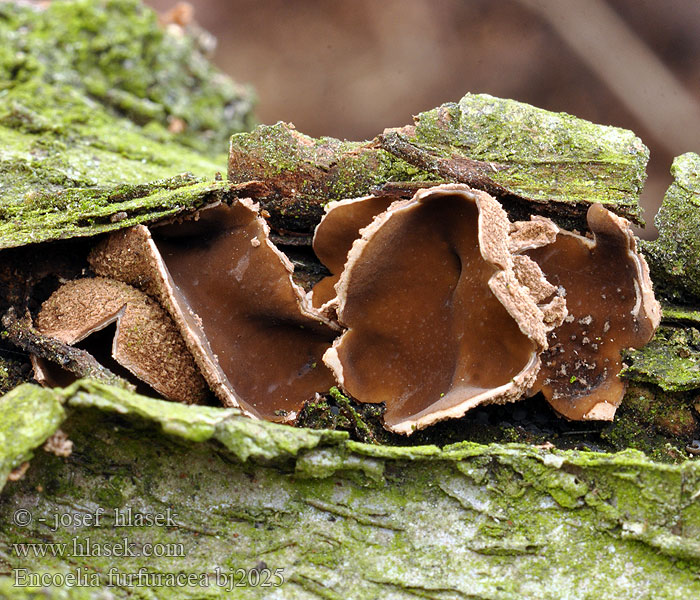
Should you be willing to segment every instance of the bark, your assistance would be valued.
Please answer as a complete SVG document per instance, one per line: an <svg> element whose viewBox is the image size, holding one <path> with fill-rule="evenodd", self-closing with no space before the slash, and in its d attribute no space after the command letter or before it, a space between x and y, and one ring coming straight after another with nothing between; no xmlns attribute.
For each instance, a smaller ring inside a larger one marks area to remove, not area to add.
<svg viewBox="0 0 700 600"><path fill-rule="evenodd" d="M19 598L24 590L12 587L13 577L30 576L20 571L96 574L95 583L107 584L111 567L114 597L151 597L161 593L155 584L133 587L119 584L114 573L187 573L197 575L197 585L168 589L168 598L232 597L215 585L216 572L244 575L234 597L249 598L543 598L673 598L700 590L697 576L700 570L700 516L696 499L700 470L693 461L676 466L655 464L634 450L614 455L510 445L457 444L440 449L434 446L391 448L348 441L343 433L303 430L246 419L233 410L185 406L140 397L119 388L86 382L62 393L29 386L20 387L0 402L2 432L7 433L7 418L31 412L41 418L12 423L15 444L3 453L3 472L36 454L23 480L7 483L0 504L0 550L7 574L0 579L0 590ZM181 557L75 557L88 538L95 549L127 540L136 555L145 552L145 543L181 544ZM129 507L135 513L173 516L175 526L117 527L115 509L124 514ZM12 543L67 543L66 557L20 559ZM35 448L59 425L75 444L71 456L63 459ZM101 525L53 527L53 516L67 514L66 521L96 514L102 509ZM251 586L254 568L264 577L278 568L285 582L279 587ZM72 590L69 597L98 598L102 589L87 585ZM12 523L17 509L28 509L33 522L23 528ZM43 597L58 598L66 586L48 586Z"/></svg>
<svg viewBox="0 0 700 600"><path fill-rule="evenodd" d="M659 231L658 240L643 243L643 248L650 266L656 289L669 303L694 306L700 305L700 210L700 155L690 152L677 157L674 161L671 170L674 180L667 192L655 221Z"/></svg>
<svg viewBox="0 0 700 600"><path fill-rule="evenodd" d="M65 344L55 339L43 335L36 331L28 320L20 320L11 308L2 318L1 322L6 334L6 340L28 353L35 356L57 364L77 378L87 377L128 388L134 388L129 383L98 363L96 359L86 351Z"/></svg>
<svg viewBox="0 0 700 600"><path fill-rule="evenodd" d="M406 182L408 190L424 182L461 182L486 191L498 198L514 219L528 218L531 214L544 214L566 227L585 230L585 213L591 203L598 202L637 223L642 222L638 199L644 181L649 152L638 137L626 130L594 124L565 114L552 113L523 103L480 95L467 94L457 103L451 103L417 115L414 125L398 129L388 129L369 142L345 142L329 138L314 139L297 132L291 125L283 123L232 136L228 173L229 180L237 183L257 178L271 183L270 194L257 197L270 213L275 226L292 231L310 232L322 214L322 208L328 201L365 195L382 185Z"/></svg>

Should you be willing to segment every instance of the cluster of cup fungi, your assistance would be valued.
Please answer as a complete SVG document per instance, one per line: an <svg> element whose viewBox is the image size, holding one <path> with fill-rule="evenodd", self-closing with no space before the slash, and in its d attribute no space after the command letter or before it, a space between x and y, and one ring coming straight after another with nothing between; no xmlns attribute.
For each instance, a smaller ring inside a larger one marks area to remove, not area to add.
<svg viewBox="0 0 700 600"><path fill-rule="evenodd" d="M404 435L448 418L457 418L478 405L512 402L541 392L559 415L572 420L611 420L626 391L620 377L622 349L642 346L650 340L660 320L660 306L654 297L648 269L627 221L595 203L586 213L590 236L564 230L547 218L535 215L528 221L511 222L496 198L459 183L421 189L410 200L380 195L330 202L313 238L313 250L331 274L307 292L292 280L293 264L270 240L270 230L257 205L247 198L216 204L170 222L136 226L110 234L93 249L88 259L94 275L63 284L43 305L35 323L40 332L72 346L114 325L107 354L151 391L176 402L203 403L211 392L227 407L237 407L251 417L293 423L304 403L336 385L360 403L385 403L384 426ZM54 385L61 377L49 363L34 359L36 379Z"/></svg>

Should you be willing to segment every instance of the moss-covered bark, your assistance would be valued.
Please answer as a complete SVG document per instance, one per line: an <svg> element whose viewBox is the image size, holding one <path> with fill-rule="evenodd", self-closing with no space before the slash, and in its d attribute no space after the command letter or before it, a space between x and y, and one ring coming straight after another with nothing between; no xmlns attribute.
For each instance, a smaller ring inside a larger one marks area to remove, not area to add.
<svg viewBox="0 0 700 600"><path fill-rule="evenodd" d="M55 432L65 417L65 414L58 395L49 390L45 390L25 383L0 398L0 412L2 425L0 429L0 491L5 484L10 473L32 457L33 451Z"/></svg>
<svg viewBox="0 0 700 600"><path fill-rule="evenodd" d="M670 302L674 303L698 306L700 302L700 156L694 153L687 153L675 158L671 170L674 180L668 190L655 221L659 231L658 239L651 242L644 242L642 247L650 266L656 291Z"/></svg>
<svg viewBox="0 0 700 600"><path fill-rule="evenodd" d="M24 131L75 135L80 125L102 125L104 113L124 117L144 127L147 138L168 143L172 141L194 148L203 154L217 155L224 151L226 141L232 132L250 129L252 93L249 88L236 84L213 67L208 58L213 40L194 25L185 28L160 26L154 12L137 0L57 0L37 7L24 3L4 2L0 7L0 76L4 108L1 120L5 126ZM110 141L124 149L130 146L128 137L119 145L115 135ZM180 120L176 132L166 131L175 118ZM148 153L150 149L134 145L132 153ZM104 130L96 127L97 139Z"/></svg>
<svg viewBox="0 0 700 600"><path fill-rule="evenodd" d="M139 397L121 389L87 383L58 395L35 387L20 388L9 400L21 395L37 413L55 411L57 395L65 403L67 416L61 426L74 442L73 455L64 459L39 451L23 481L7 483L0 504L0 555L11 575L0 578L0 591L22 598L12 579L28 574L10 570L25 568L34 573L83 573L86 582L107 583L110 572L187 573L212 575L209 586L176 587L167 591L170 598L232 597L214 585L216 569L231 575L235 569L280 569L285 581L280 587L240 587L235 598L522 598L672 598L698 591L700 515L696 500L700 471L694 462L676 466L654 464L634 450L615 455L556 451L513 445L460 444L440 449L433 446L406 448L377 447L350 441L341 433L313 432L251 421L230 410L183 406ZM138 555L147 543L170 544L182 557L73 557L73 543L85 545L87 539L103 548L126 539ZM114 514L130 507L140 514L174 514L175 526L115 527ZM67 543L64 557L20 558L13 543ZM61 526L52 532L54 515L95 515L101 507L104 514L100 526ZM140 588L117 585L109 590L117 597L158 598L159 589L147 584ZM25 527L12 522L18 509L28 510L33 521ZM69 597L97 597L101 590L86 585ZM43 433L23 442L24 454L43 441ZM59 598L60 586L47 588L45 597ZM4 424L8 397L0 401ZM50 420L48 432L59 424Z"/></svg>
<svg viewBox="0 0 700 600"><path fill-rule="evenodd" d="M692 327L678 327L666 326L660 328L651 342L642 349L629 352L629 365L625 370L624 375L634 380L653 383L665 391L675 392L696 389L700 388L700 331Z"/></svg>
<svg viewBox="0 0 700 600"><path fill-rule="evenodd" d="M700 389L700 313L697 309L700 304L700 155L688 153L676 158L671 169L674 181L668 190L655 221L660 233L656 241L642 241L641 246L649 264L656 294L666 302L663 308L663 319L666 325L659 330L652 342L642 349L630 352L628 358L629 367L622 374L637 381L652 383L669 392Z"/></svg>
<svg viewBox="0 0 700 600"><path fill-rule="evenodd" d="M457 103L447 104L416 116L415 126L389 130L367 143L347 142L329 138L314 139L297 132L292 126L283 123L232 136L228 171L230 180L236 182L261 179L269 183L270 191L259 199L281 227L294 231L310 231L320 218L324 204L332 200L365 195L389 182L462 182L495 195L515 219L525 218L534 213L545 214L565 226L585 229L585 212L591 203L598 202L636 222L642 221L638 200L645 177L648 150L631 131L599 125L564 114L553 113L519 102L482 95L468 94Z"/></svg>
<svg viewBox="0 0 700 600"><path fill-rule="evenodd" d="M156 15L136 0L58 0L41 8L4 2L0 6L0 248L81 235L94 234L142 220L157 218L213 200L224 184L212 181L217 171L225 170L226 141L231 133L251 126L251 93L217 72L206 59L194 36L166 30L157 24ZM181 133L168 128L174 118L179 120Z"/></svg>
<svg viewBox="0 0 700 600"><path fill-rule="evenodd" d="M228 179L235 183L256 180L265 181L267 188L258 199L270 214L272 222L279 228L295 232L312 232L322 217L324 205L330 201L366 195L390 182L409 182L440 181L440 177L415 167L379 148L377 142L351 142L328 138L315 139L296 131L293 125L280 122L272 126L259 126L252 132L232 135L228 168Z"/></svg>
<svg viewBox="0 0 700 600"><path fill-rule="evenodd" d="M394 131L395 138L384 142L384 148L394 146L399 156L412 151L399 143L409 144L413 150L433 156L436 171L440 169L440 159L446 159L465 169L466 173L473 171L492 185L497 196L515 196L507 199L512 203L523 198L535 204L532 210L575 217L596 201L638 223L642 217L638 201L645 178L649 152L640 139L628 130L594 124L564 113L554 113L512 100L506 100L485 95L466 94L458 103L449 103L417 116L415 128Z"/></svg>

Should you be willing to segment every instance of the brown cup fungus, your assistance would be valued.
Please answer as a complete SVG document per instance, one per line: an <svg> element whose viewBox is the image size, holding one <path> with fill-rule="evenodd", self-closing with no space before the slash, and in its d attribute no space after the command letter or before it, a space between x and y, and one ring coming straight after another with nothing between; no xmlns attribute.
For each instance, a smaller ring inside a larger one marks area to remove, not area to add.
<svg viewBox="0 0 700 600"><path fill-rule="evenodd" d="M96 273L131 283L158 299L176 322L205 379L224 405L238 407L251 416L275 420L292 420L305 401L330 388L336 382L321 360L337 332L309 303L304 292L291 279L293 268L288 259L269 241L267 224L258 214L256 204L240 199L231 206L221 205L202 210L192 219L155 227L150 231L142 225L113 234L93 251L90 261Z"/></svg>
<svg viewBox="0 0 700 600"><path fill-rule="evenodd" d="M618 376L622 366L621 351L629 347L639 348L650 341L660 321L661 309L654 297L647 264L636 248L636 243L628 221L613 214L597 203L588 209L587 220L593 239L556 228L556 236L552 243L533 249L522 248L525 254L535 260L550 282L565 293L568 315L563 324L549 333L549 347L542 355L542 367L532 393L541 390L556 411L569 419L580 420L586 419L611 420L624 395L625 384ZM536 219L523 227L533 229L539 227Z"/></svg>
<svg viewBox="0 0 700 600"><path fill-rule="evenodd" d="M204 400L210 388L225 406L239 407L249 416L292 422L305 401L337 384L360 402L386 403L385 427L404 435L446 418L459 417L476 405L514 401L541 391L557 412L570 419L611 419L625 391L619 376L622 349L641 346L650 340L660 320L660 308L653 295L647 264L638 252L629 223L595 204L587 212L592 239L560 229L546 217L511 224L499 203L488 194L457 183L420 190L411 200L394 201L392 196L370 196L331 203L314 236L314 251L332 273L307 295L292 281L293 265L270 241L268 226L251 200L210 206L187 218L147 228L141 225L111 234L92 251L89 262L99 278L72 281L59 288L43 306L37 321L37 330L71 346L117 325L110 347L113 360L168 399L191 403ZM35 358L37 373L50 380L48 365Z"/></svg>
<svg viewBox="0 0 700 600"><path fill-rule="evenodd" d="M68 282L62 286L43 304L35 325L39 332L73 346L115 323L116 329L111 346L111 357L131 374L161 395L175 401L195 403L204 399L208 392L206 383L201 376L174 323L158 303L142 292L122 282L103 278L87 278ZM61 379L62 374L53 372L43 360L33 358L37 378L51 384L54 377ZM103 353L98 347L97 357L106 363Z"/></svg>
<svg viewBox="0 0 700 600"><path fill-rule="evenodd" d="M338 281L353 243L359 236L359 231L371 223L374 217L386 210L396 198L391 196L367 196L363 197L332 202L325 206L326 214L315 230L313 241L313 248L317 257L330 271L331 275L318 282L312 290L312 302L314 307L321 309L328 307L330 302L336 297L335 285Z"/></svg>
<svg viewBox="0 0 700 600"><path fill-rule="evenodd" d="M347 329L324 356L342 387L360 402L386 402L385 426L392 431L408 434L442 419L461 416L476 405L517 400L535 382L548 331L566 315L562 303L531 260L521 260L518 267L509 248L510 223L498 202L487 194L461 185L446 185L420 191L410 200L396 202L361 231L361 236L353 245L337 286L337 320Z"/></svg>

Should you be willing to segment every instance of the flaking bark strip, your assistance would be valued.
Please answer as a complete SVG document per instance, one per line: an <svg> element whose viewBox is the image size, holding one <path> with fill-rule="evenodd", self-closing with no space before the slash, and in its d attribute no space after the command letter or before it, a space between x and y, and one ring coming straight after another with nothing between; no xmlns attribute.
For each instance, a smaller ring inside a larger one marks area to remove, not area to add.
<svg viewBox="0 0 700 600"><path fill-rule="evenodd" d="M646 256L658 295L672 304L695 306L700 305L700 155L690 152L675 158L671 170L674 180L667 191L660 209L654 220L660 234L655 241L642 241L642 249Z"/></svg>
<svg viewBox="0 0 700 600"><path fill-rule="evenodd" d="M525 220L535 214L548 217L570 229L585 230L588 204L563 202L559 200L535 200L514 193L492 179L498 168L494 164L463 157L457 155L446 158L433 151L423 148L396 130L387 130L378 137L380 146L386 151L416 167L432 173L444 181L464 183L476 189L485 191L498 199L513 220Z"/></svg>
<svg viewBox="0 0 700 600"><path fill-rule="evenodd" d="M595 124L564 113L555 113L513 100L496 98L485 94L467 94L457 103L449 103L417 115L415 126L398 130L412 144L422 150L449 160L464 159L481 163L488 178L514 195L538 203L567 204L577 211L576 205L587 206L596 202L636 223L641 222L641 210L637 201L646 177L645 168L650 153L640 139L628 130Z"/></svg>
<svg viewBox="0 0 700 600"><path fill-rule="evenodd" d="M256 197L271 215L273 227L292 231L309 232L321 218L323 205L330 201L362 196L385 184L419 186L425 182L447 182L464 183L496 196L515 219L524 219L535 213L547 215L564 227L585 229L585 212L591 203L599 203L637 223L642 223L638 200L645 174L648 151L638 138L628 131L594 124L568 115L549 112L523 103L468 93L458 104L447 104L419 115L414 125L388 130L370 142L351 142L328 138L315 139L297 132L292 125L279 122L273 126L261 126L251 133L234 135L231 140L228 176L234 183L258 178L270 183L270 195Z"/></svg>
<svg viewBox="0 0 700 600"><path fill-rule="evenodd" d="M34 450L40 447L60 426L66 415L58 396L53 390L46 390L30 384L23 384L0 398L0 460L0 491L2 490L11 471L31 459ZM0 534L0 545L3 536Z"/></svg>
<svg viewBox="0 0 700 600"><path fill-rule="evenodd" d="M374 142L348 142L326 137L315 139L298 132L292 124L280 122L272 126L260 126L252 132L232 136L228 168L228 178L233 184L253 180L263 180L269 187L267 194L253 197L270 215L271 225L280 230L311 233L323 215L323 206L329 201L366 195L372 187L391 181L428 181L436 179L432 174L416 168L384 151Z"/></svg>

